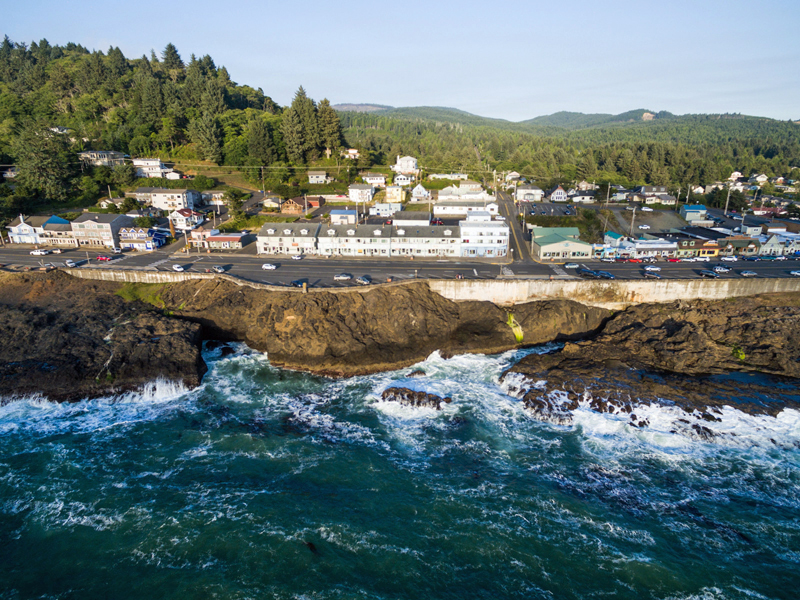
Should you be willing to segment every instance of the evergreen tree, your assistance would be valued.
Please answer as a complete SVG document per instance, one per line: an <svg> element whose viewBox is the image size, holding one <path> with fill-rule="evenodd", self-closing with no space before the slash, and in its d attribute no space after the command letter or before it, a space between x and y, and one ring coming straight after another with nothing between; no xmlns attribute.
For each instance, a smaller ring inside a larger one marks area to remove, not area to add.
<svg viewBox="0 0 800 600"><path fill-rule="evenodd" d="M162 61L165 69L169 70L176 69L183 70L184 66L176 47L172 43L168 43L162 54Z"/></svg>
<svg viewBox="0 0 800 600"><path fill-rule="evenodd" d="M320 103L318 109L318 114L319 126L322 144L326 150L326 156L330 157L332 153L337 153L341 147L342 143L342 136L340 120L335 110L331 107L330 103L327 99L323 99Z"/></svg>
<svg viewBox="0 0 800 600"><path fill-rule="evenodd" d="M68 146L67 137L53 132L45 122L29 121L18 128L11 148L18 171L16 179L20 186L47 199L61 201L67 199L68 181L75 170L74 156Z"/></svg>
<svg viewBox="0 0 800 600"><path fill-rule="evenodd" d="M190 135L193 141L197 146L203 158L218 164L222 163L222 151L223 133L217 118L213 115L205 113L202 117L193 121L190 125Z"/></svg>
<svg viewBox="0 0 800 600"><path fill-rule="evenodd" d="M286 153L289 160L297 164L302 164L304 160L305 141L303 127L299 116L296 110L292 106L284 112L281 124L281 131Z"/></svg>
<svg viewBox="0 0 800 600"><path fill-rule="evenodd" d="M296 93L291 106L298 116L302 129L304 158L309 160L317 157L320 144L320 136L317 118L317 109L313 100L308 97L302 85Z"/></svg>
<svg viewBox="0 0 800 600"><path fill-rule="evenodd" d="M247 139L248 155L255 164L264 165L268 165L272 163L276 160L277 156L271 133L271 129L267 123L261 118L255 118L249 122L247 130Z"/></svg>
<svg viewBox="0 0 800 600"><path fill-rule="evenodd" d="M208 78L205 84L205 88L200 101L200 110L204 113L216 116L221 114L226 109L226 101L224 88L219 81L213 78Z"/></svg>

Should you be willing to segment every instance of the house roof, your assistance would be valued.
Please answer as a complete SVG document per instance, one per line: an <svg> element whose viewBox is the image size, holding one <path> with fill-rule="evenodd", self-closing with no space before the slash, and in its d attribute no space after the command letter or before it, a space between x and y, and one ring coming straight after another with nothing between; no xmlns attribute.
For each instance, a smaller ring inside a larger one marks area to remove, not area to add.
<svg viewBox="0 0 800 600"><path fill-rule="evenodd" d="M327 176L327 175L326 171L309 171L307 176Z"/></svg>
<svg viewBox="0 0 800 600"><path fill-rule="evenodd" d="M702 205L683 205L680 209L688 212L691 211L705 211L707 210L706 206Z"/></svg>
<svg viewBox="0 0 800 600"><path fill-rule="evenodd" d="M541 237L545 237L551 235L557 235L575 239L579 238L580 232L577 227L534 227L531 231L532 236L537 240Z"/></svg>
<svg viewBox="0 0 800 600"><path fill-rule="evenodd" d="M419 221L430 221L431 217L430 212L416 211L400 211L394 214L394 218L397 220L410 221L408 220Z"/></svg>
<svg viewBox="0 0 800 600"><path fill-rule="evenodd" d="M72 224L69 222L64 223L56 222L48 222L43 227L45 231L72 231Z"/></svg>
<svg viewBox="0 0 800 600"><path fill-rule="evenodd" d="M356 215L357 211L355 210L343 209L335 209L330 211L330 215L344 216L345 215Z"/></svg>
<svg viewBox="0 0 800 600"><path fill-rule="evenodd" d="M368 184L350 184L349 189L363 190L368 189L373 189L373 186L372 186Z"/></svg>
<svg viewBox="0 0 800 600"><path fill-rule="evenodd" d="M24 219L24 223L32 227L43 227L46 222L52 217L50 216L30 216L20 215L11 222L7 227L15 227L21 224L21 219Z"/></svg>
<svg viewBox="0 0 800 600"><path fill-rule="evenodd" d="M267 223L258 231L258 236L271 237L306 237L313 238L316 234L320 227L320 223ZM304 229L307 233L301 233Z"/></svg>
<svg viewBox="0 0 800 600"><path fill-rule="evenodd" d="M82 223L92 221L101 223L110 224L114 222L118 219L122 219L131 220L131 218L125 215L109 213L108 214L102 213L84 213L74 220L73 223Z"/></svg>
<svg viewBox="0 0 800 600"><path fill-rule="evenodd" d="M550 234L534 238L535 245L544 246L562 243L566 242L578 244L591 247L592 244L580 240L574 237L564 235L557 233L550 233Z"/></svg>
<svg viewBox="0 0 800 600"><path fill-rule="evenodd" d="M456 226L421 226L413 225L407 226L399 225L395 227L394 236L428 238L444 238L448 239L460 237L460 227ZM445 234L446 231L450 231L450 235Z"/></svg>
<svg viewBox="0 0 800 600"><path fill-rule="evenodd" d="M373 238L375 237L388 238L392 236L394 229L392 226L378 225L363 225L331 225L320 228L318 235L320 239L335 237L362 238Z"/></svg>

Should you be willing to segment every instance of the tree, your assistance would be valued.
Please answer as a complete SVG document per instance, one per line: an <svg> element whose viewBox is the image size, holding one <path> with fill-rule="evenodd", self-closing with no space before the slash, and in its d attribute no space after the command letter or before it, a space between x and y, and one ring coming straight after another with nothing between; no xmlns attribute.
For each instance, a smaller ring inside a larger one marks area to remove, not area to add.
<svg viewBox="0 0 800 600"><path fill-rule="evenodd" d="M193 141L198 147L203 158L218 164L222 163L222 148L223 132L216 117L206 112L201 118L197 119L190 124L190 135Z"/></svg>
<svg viewBox="0 0 800 600"><path fill-rule="evenodd" d="M262 118L255 118L248 123L247 132L247 143L248 155L255 164L264 165L269 165L276 160L277 155L273 141L271 128Z"/></svg>
<svg viewBox="0 0 800 600"><path fill-rule="evenodd" d="M312 159L316 157L320 143L320 136L317 115L317 109L314 101L307 96L303 87L301 86L296 93L291 106L298 116L302 128L303 148L303 154L305 159Z"/></svg>
<svg viewBox="0 0 800 600"><path fill-rule="evenodd" d="M292 106L284 112L281 124L281 131L287 156L291 162L301 164L304 162L304 157L305 141L302 123L296 110Z"/></svg>
<svg viewBox="0 0 800 600"><path fill-rule="evenodd" d="M136 169L132 164L126 163L126 164L116 166L112 173L112 180L116 188L117 187L122 188L131 186L136 181Z"/></svg>
<svg viewBox="0 0 800 600"><path fill-rule="evenodd" d="M331 106L327 99L323 99L320 103L318 109L318 118L321 141L326 150L326 155L329 159L332 153L337 153L341 147L342 143L342 137L341 124L337 113Z"/></svg>
<svg viewBox="0 0 800 600"><path fill-rule="evenodd" d="M148 228L152 227L156 225L158 221L155 217L144 216L142 217L137 217L133 219L134 226L144 228Z"/></svg>
<svg viewBox="0 0 800 600"><path fill-rule="evenodd" d="M168 43L162 54L162 62L166 70L178 69L183 70L184 66L176 47L172 43Z"/></svg>
<svg viewBox="0 0 800 600"><path fill-rule="evenodd" d="M45 198L61 201L66 200L69 190L69 178L75 171L74 155L70 151L67 142L67 137L51 131L45 122L29 121L18 128L12 142L11 150L18 170L17 180L20 185Z"/></svg>

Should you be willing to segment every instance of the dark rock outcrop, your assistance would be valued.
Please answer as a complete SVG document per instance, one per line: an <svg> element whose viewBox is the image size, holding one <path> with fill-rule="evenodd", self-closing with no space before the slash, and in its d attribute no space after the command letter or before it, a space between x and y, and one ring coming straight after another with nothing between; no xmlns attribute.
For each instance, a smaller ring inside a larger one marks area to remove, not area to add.
<svg viewBox="0 0 800 600"><path fill-rule="evenodd" d="M201 329L197 324L168 317L147 304L126 302L113 291L119 286L76 279L54 271L48 274L0 275L0 379L0 398L8 398L39 393L52 400L75 400L137 389L158 378L181 382L190 388L198 385L206 369L200 353Z"/></svg>
<svg viewBox="0 0 800 600"><path fill-rule="evenodd" d="M776 295L705 302L638 305L616 315L608 321L601 333L591 340L565 344L562 351L541 355L529 355L504 374L506 381L512 381L511 373L523 375L525 383L510 383L510 391L520 396L537 417L560 423L570 423L572 413L581 402L596 412L629 413L631 424L638 427L647 426L647 420L636 416L636 407L647 404L673 404L703 420L715 421L715 407L730 405L751 413L777 414L785 407L797 407L796 384L785 384L800 377L800 313L796 297ZM709 432L698 427L697 436L708 436ZM760 399L745 402L743 398Z"/></svg>
<svg viewBox="0 0 800 600"><path fill-rule="evenodd" d="M380 398L386 401L395 401L407 406L416 407L429 407L437 410L441 410L441 402L449 403L453 400L449 397L442 397L422 391L417 391L402 387L394 387L385 389Z"/></svg>

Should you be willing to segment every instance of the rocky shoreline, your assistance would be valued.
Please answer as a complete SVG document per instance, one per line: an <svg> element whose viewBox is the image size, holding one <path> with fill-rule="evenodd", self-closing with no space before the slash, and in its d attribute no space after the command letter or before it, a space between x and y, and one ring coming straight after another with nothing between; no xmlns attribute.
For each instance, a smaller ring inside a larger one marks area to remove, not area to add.
<svg viewBox="0 0 800 600"><path fill-rule="evenodd" d="M796 383L800 376L800 294L777 294L712 302L701 301L638 305L616 313L566 300L532 302L505 309L488 302L452 302L431 291L424 282L339 293L298 294L259 290L220 279L193 280L169 284L121 284L78 279L61 272L0 275L0 399L37 394L59 401L105 396L136 389L157 378L198 386L206 369L201 354L202 340L241 341L269 355L272 364L334 377L344 377L409 367L438 350L446 357L466 353L493 353L551 342L564 342L564 348L551 354L529 354L501 377L509 393L520 398L535 417L566 425L579 405L598 412L626 415L633 426L648 425L636 408L652 404L671 404L708 421L716 419L721 406L732 405L751 413L776 414L785 407L800 407ZM440 407L439 400L397 389L384 398L410 405Z"/></svg>

